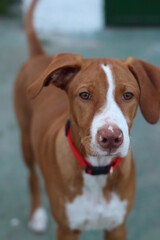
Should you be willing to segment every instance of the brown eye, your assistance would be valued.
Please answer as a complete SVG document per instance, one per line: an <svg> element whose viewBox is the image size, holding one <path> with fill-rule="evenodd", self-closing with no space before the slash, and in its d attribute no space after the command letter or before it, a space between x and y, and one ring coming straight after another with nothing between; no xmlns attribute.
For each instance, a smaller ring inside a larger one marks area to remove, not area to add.
<svg viewBox="0 0 160 240"><path fill-rule="evenodd" d="M127 101L131 100L134 96L133 93L129 92L125 92L122 97L122 100Z"/></svg>
<svg viewBox="0 0 160 240"><path fill-rule="evenodd" d="M84 100L90 100L91 99L91 95L87 92L83 92L78 95Z"/></svg>

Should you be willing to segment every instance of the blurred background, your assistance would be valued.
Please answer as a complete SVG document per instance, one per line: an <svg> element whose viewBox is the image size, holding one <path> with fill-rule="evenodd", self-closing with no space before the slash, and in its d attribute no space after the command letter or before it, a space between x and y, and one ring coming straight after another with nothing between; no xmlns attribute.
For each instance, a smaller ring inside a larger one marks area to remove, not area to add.
<svg viewBox="0 0 160 240"><path fill-rule="evenodd" d="M34 17L34 24L45 49L51 56L59 52L67 52L78 53L86 57L110 57L124 59L130 56L142 59L156 65L160 65L160 0L154 0L75 0L39 0ZM35 240L42 239L44 240L55 239L56 225L50 214L49 207L42 180L43 201L50 217L50 223L47 231L43 236L36 235L30 232L27 226L30 199L28 193L27 178L28 174L22 160L19 137L19 132L14 114L12 97L13 95L13 84L18 70L28 57L27 46L24 29L24 14L30 1L24 0L0 0L0 240ZM128 232L128 240L160 240L160 126L160 122L153 126L149 125L143 118L139 110L132 129L131 138L132 146L136 165L137 187L135 203L134 208L127 222ZM96 231L82 233L81 240L96 240L102 239L103 232Z"/></svg>

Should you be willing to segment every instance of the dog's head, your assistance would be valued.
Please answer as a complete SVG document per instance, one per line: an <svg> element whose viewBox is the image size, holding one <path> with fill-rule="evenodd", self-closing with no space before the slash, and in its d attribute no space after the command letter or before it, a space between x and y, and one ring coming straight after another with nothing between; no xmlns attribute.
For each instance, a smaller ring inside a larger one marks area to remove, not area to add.
<svg viewBox="0 0 160 240"><path fill-rule="evenodd" d="M139 60L129 58L125 61L110 59L83 59L80 55L64 54L58 54L53 60L46 70L42 74L39 79L32 84L28 90L30 97L34 97L41 91L43 87L47 86L52 83L54 85L63 89L67 92L70 104L71 120L77 131L81 140L81 142L88 155L114 156L118 155L124 157L127 155L130 143L130 130L139 104L144 118L150 123L155 123L158 121L160 113L160 68Z"/></svg>

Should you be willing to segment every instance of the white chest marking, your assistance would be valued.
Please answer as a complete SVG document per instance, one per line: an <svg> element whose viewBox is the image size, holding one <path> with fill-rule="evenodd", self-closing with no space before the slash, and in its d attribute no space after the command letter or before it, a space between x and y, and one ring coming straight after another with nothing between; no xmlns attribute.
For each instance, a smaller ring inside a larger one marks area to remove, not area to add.
<svg viewBox="0 0 160 240"><path fill-rule="evenodd" d="M115 154L124 157L127 155L129 147L130 142L127 121L119 106L117 104L115 100L114 91L115 93L115 85L114 80L110 66L106 66L102 65L102 69L103 69L106 75L106 79L108 83L108 90L106 94L106 101L100 112L94 116L91 126L91 139L92 137L91 144L91 148L99 155L103 155L104 153L99 147L96 140L96 135L98 130L106 124L110 125L109 126L109 128L112 132L112 126L113 124L120 128L123 133L124 139L123 144L116 150Z"/></svg>
<svg viewBox="0 0 160 240"><path fill-rule="evenodd" d="M83 230L104 229L110 231L123 223L126 211L127 201L121 201L116 193L112 192L110 197L111 197L109 202L107 202L103 195L103 188L106 184L106 176L92 176L85 173L83 175L84 185L82 194L76 197L73 202L68 202L66 206L66 211L69 223L70 228L73 230Z"/></svg>

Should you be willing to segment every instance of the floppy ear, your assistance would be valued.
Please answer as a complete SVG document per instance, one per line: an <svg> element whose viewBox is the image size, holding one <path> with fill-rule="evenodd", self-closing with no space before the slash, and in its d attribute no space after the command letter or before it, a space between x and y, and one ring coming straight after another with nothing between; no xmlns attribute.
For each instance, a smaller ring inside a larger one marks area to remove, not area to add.
<svg viewBox="0 0 160 240"><path fill-rule="evenodd" d="M58 87L63 88L61 89L66 89L67 84L80 70L82 63L82 58L80 55L68 54L59 54L55 56L53 60L45 70L36 81L31 84L28 89L28 94L30 98L33 98L37 96L41 91L43 87L47 86L51 83Z"/></svg>
<svg viewBox="0 0 160 240"><path fill-rule="evenodd" d="M129 57L126 61L126 63L131 73L133 74L137 81L139 85L140 89L140 107L143 115L148 122L152 124L156 123L159 119L160 115L160 67L155 66L141 60L138 60L131 57Z"/></svg>

